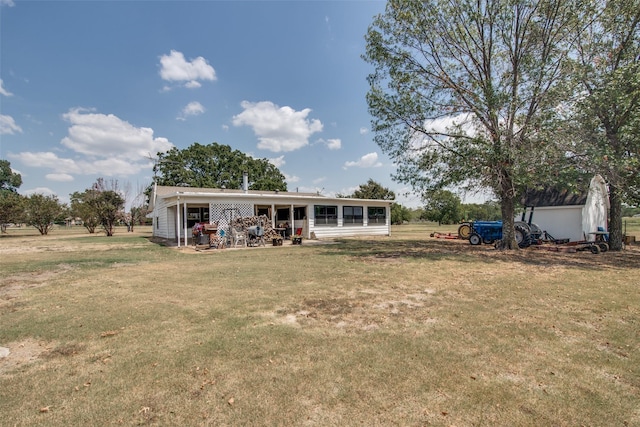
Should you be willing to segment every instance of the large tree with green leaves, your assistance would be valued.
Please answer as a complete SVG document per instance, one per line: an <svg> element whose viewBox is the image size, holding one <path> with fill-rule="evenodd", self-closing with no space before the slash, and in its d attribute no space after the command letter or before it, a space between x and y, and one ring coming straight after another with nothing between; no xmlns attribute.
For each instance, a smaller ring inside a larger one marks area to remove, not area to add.
<svg viewBox="0 0 640 427"><path fill-rule="evenodd" d="M395 193L374 180L370 178L366 184L362 184L355 190L353 194L347 195L338 195L338 197L346 197L362 199L385 200L395 200ZM391 217L390 219L392 224L400 224L411 219L411 213L409 209L395 202L391 206Z"/></svg>
<svg viewBox="0 0 640 427"><path fill-rule="evenodd" d="M256 190L273 190L286 191L287 187L284 175L271 163L266 159L255 159L237 150L232 150L230 146L213 143L206 145L195 143L185 149L181 150L175 148L165 153L158 153L158 160L154 170L158 175L157 180L158 185L237 189L242 189L244 171L248 173L249 189Z"/></svg>
<svg viewBox="0 0 640 427"><path fill-rule="evenodd" d="M439 225L444 224L451 224L458 223L462 218L462 207L460 198L455 194L448 190L434 190L428 194L425 198L426 203L424 209L423 217L428 220L438 222Z"/></svg>
<svg viewBox="0 0 640 427"><path fill-rule="evenodd" d="M13 222L20 222L23 211L23 197L16 192L22 183L22 179L20 174L15 172L11 169L10 164L7 160L0 160L0 228L2 232L6 231L6 224Z"/></svg>
<svg viewBox="0 0 640 427"><path fill-rule="evenodd" d="M379 183L370 178L366 184L361 185L355 190L353 194L347 197L366 199L395 200L395 193L389 189L383 186Z"/></svg>
<svg viewBox="0 0 640 427"><path fill-rule="evenodd" d="M43 235L47 235L49 231L53 228L55 222L64 220L67 211L65 205L61 203L55 195L46 195L35 193L25 198L25 222L29 225L33 226Z"/></svg>
<svg viewBox="0 0 640 427"><path fill-rule="evenodd" d="M377 144L399 165L395 180L410 184L422 193L455 185L468 189L491 188L500 201L503 221L503 248L516 249L514 222L516 202L524 188L548 176L558 153L553 145L541 139L541 132L558 104L558 88L567 75L564 65L576 27L580 21L578 0L436 0L416 1L390 0L384 13L376 17L366 36L367 48L364 58L376 68L369 77L370 89L367 98Z"/></svg>
<svg viewBox="0 0 640 427"><path fill-rule="evenodd" d="M604 176L609 188L610 212L610 236L609 245L612 250L622 249L622 203L640 204L640 0L610 0L594 3L593 17L583 32L578 33L574 75L578 84L577 102L573 104L572 126L567 127L578 139L574 152L576 160L583 169Z"/></svg>
<svg viewBox="0 0 640 427"><path fill-rule="evenodd" d="M83 192L75 192L70 195L70 202L71 214L75 217L79 217L82 221L84 226L91 234L95 233L96 229L101 223L96 206L96 200L99 196L99 192L92 188L86 190Z"/></svg>
<svg viewBox="0 0 640 427"><path fill-rule="evenodd" d="M113 236L115 224L124 216L125 199L121 193L117 180L108 181L99 177L89 191L92 195L88 201L92 206L101 225L107 236Z"/></svg>

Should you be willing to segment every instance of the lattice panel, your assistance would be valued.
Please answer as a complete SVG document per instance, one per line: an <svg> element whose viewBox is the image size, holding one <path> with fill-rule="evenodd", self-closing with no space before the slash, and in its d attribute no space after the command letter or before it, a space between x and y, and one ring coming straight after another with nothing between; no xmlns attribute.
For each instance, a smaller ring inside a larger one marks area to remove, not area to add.
<svg viewBox="0 0 640 427"><path fill-rule="evenodd" d="M210 222L214 223L218 222L218 229L227 229L231 220L235 218L244 217L249 217L254 215L253 210L253 205L244 203L215 203L211 202L209 207L210 213Z"/></svg>

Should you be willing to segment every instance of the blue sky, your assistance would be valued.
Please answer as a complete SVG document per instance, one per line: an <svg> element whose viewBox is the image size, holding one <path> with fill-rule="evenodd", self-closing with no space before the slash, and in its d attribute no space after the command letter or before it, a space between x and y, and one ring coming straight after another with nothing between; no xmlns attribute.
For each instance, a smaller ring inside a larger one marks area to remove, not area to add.
<svg viewBox="0 0 640 427"><path fill-rule="evenodd" d="M127 184L134 190L152 182L152 164L148 157L174 146L182 150L195 142L225 144L255 157L270 159L286 176L289 191L321 191L324 195L348 194L371 178L397 193L397 200L407 206L419 206L419 196L403 196L409 189L390 180L395 167L374 142L365 97L370 66L360 58L365 48L364 37L374 15L385 10L381 1L38 1L0 0L0 156L22 175L21 193L55 194L66 203L70 193L89 188L96 178L117 179L121 187Z"/></svg>

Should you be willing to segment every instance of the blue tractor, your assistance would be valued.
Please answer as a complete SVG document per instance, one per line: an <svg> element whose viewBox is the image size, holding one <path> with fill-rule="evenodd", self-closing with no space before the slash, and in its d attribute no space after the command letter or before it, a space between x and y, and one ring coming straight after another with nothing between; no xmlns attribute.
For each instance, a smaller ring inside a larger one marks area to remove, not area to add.
<svg viewBox="0 0 640 427"><path fill-rule="evenodd" d="M492 244L502 239L502 221L475 221L463 224L463 230L459 230L459 235L468 234L468 240L473 245L480 245L481 243ZM535 242L540 239L542 232L536 224L529 224L523 221L515 221L515 238L520 248L526 248Z"/></svg>

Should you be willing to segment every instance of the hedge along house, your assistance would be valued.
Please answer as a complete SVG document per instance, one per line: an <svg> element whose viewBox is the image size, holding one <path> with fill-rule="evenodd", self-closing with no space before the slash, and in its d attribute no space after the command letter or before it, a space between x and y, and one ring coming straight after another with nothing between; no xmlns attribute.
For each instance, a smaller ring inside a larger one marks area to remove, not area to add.
<svg viewBox="0 0 640 427"><path fill-rule="evenodd" d="M186 246L191 236L191 228L198 222L218 224L218 228L227 228L230 222L237 218L266 215L274 229L281 224L288 223L294 235L296 230L301 230L303 238L328 238L354 236L391 235L391 201L347 198L332 198L313 193L309 193L203 188L156 186L150 205L154 236L176 241Z"/></svg>
<svg viewBox="0 0 640 427"><path fill-rule="evenodd" d="M539 228L558 240L567 238L573 241L594 241L596 237L595 232L608 230L608 217L609 203L608 192L605 181L599 174L592 178L588 191L578 194L552 189L527 192L521 201L525 208L522 218L516 218L527 222L531 217L531 222L539 226Z"/></svg>

